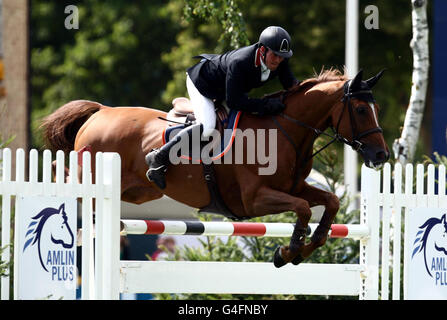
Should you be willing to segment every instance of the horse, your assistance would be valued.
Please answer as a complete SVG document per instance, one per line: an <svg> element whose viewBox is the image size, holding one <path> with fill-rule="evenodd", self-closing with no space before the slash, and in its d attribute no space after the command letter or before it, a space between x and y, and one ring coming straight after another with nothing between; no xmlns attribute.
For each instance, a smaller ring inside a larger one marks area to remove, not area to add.
<svg viewBox="0 0 447 320"><path fill-rule="evenodd" d="M446 213L439 219L435 217L429 219L419 227L419 230L416 235L416 239L414 242L414 247L412 255L412 260L416 254L423 251L425 266L427 272L432 278L433 276L430 270L431 268L431 261L427 262L427 247L431 251L431 255L433 255L433 252L441 252L441 255L445 255L447 258L447 230ZM428 264L428 263L430 263L430 268Z"/></svg>
<svg viewBox="0 0 447 320"><path fill-rule="evenodd" d="M371 90L384 72L364 81L362 69L352 80L336 69L324 70L290 89L277 92L271 95L281 98L286 107L281 114L273 116L261 116L243 112L237 127L242 130L265 129L277 131L277 167L273 175L258 175L258 169L263 165L258 162L251 164L214 164L217 186L223 201L236 218L246 219L289 211L294 211L297 219L289 245L278 247L274 254L274 263L277 268L290 262L298 264L311 255L314 250L325 244L330 227L339 208L339 199L332 193L317 188L306 183L305 179L311 172L313 160L313 145L317 137L322 134L330 135L333 141L340 141L349 145L362 156L367 166L378 169L388 160L390 153L378 121L379 106L373 98ZM41 126L48 146L53 150L78 151L88 146L93 154L97 152L119 152L122 163L121 200L137 204L160 198L164 195L194 208L205 208L212 199L200 163L170 165L166 175L167 188L161 190L146 178L147 166L144 155L163 144L162 133L167 125L164 119L166 112L142 107L111 107L87 100L74 100L62 106L44 119ZM326 208L310 242L306 243L306 230L312 213L310 208L321 204ZM324 132L329 128L333 129L333 135Z"/></svg>
<svg viewBox="0 0 447 320"><path fill-rule="evenodd" d="M59 209L51 208L46 208L40 211L38 214L31 218L33 221L28 226L25 238L29 237L24 244L23 252L28 247L37 243L37 248L40 262L44 270L48 272L48 270L42 258L41 243L48 244L52 243L56 245L60 245L64 248L72 248L74 244L74 235L67 221L67 216L65 210L65 204L62 204ZM47 228L48 225L52 225L52 228Z"/></svg>

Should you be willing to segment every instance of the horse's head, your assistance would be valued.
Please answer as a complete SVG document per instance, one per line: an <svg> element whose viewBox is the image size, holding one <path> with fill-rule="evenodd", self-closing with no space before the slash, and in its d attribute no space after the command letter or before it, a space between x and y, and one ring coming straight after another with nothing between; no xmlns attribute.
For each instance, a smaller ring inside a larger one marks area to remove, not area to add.
<svg viewBox="0 0 447 320"><path fill-rule="evenodd" d="M439 233L440 235L435 243L435 249L442 252L447 255L447 227L446 214L444 214L441 219L439 225L440 223L440 229Z"/></svg>
<svg viewBox="0 0 447 320"><path fill-rule="evenodd" d="M413 251L411 257L412 260L419 252L424 252L424 260L427 273L432 277L433 277L431 268L429 267L434 254L435 256L440 253L447 256L447 230L446 213L439 219L435 217L430 218L426 221L419 227L419 230L416 234L415 239L413 243Z"/></svg>
<svg viewBox="0 0 447 320"><path fill-rule="evenodd" d="M61 244L65 248L73 248L74 237L73 233L67 221L67 216L65 210L65 206L63 203L59 208L57 214L53 215L54 219L58 219L56 223L59 227L52 230L51 237L52 242L56 244Z"/></svg>
<svg viewBox="0 0 447 320"><path fill-rule="evenodd" d="M42 257L41 246L41 238L47 239L48 235L48 231L43 230L50 230L49 234L51 241L55 244L59 244L66 248L72 248L74 244L74 236L72 231L67 222L67 217L64 203L58 209L54 208L46 208L42 210L35 216L31 218L32 222L28 225L28 229L25 238L28 238L25 243L23 251L28 247L38 243L38 251L41 264L44 270L48 272L46 265ZM43 242L46 247L50 243L45 240ZM44 227L51 224L52 228L46 228ZM51 223L46 223L51 220Z"/></svg>
<svg viewBox="0 0 447 320"><path fill-rule="evenodd" d="M379 169L389 159L390 153L383 136L383 132L378 123L378 113L379 107L372 94L372 88L378 81L384 72L382 71L375 76L367 80L362 80L363 71L360 71L353 79L346 81L343 87L344 92L342 100L333 109L331 117L332 124L340 138L363 156L365 164L371 168Z"/></svg>

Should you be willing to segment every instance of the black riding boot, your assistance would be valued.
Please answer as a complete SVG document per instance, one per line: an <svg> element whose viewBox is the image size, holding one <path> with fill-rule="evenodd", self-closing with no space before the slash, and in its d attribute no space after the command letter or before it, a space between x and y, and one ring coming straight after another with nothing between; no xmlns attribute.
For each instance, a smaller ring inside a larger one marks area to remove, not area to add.
<svg viewBox="0 0 447 320"><path fill-rule="evenodd" d="M146 174L148 180L154 182L160 189L164 189L166 186L165 175L168 166L170 162L169 157L169 152L172 147L178 142L185 137L188 136L190 145L191 145L191 141L192 131L196 128L200 128L200 137L203 130L203 124L197 124L191 125L183 129L171 140L164 145L159 149L154 149L149 153L147 154L145 158L149 168ZM200 143L200 141L196 141L198 142L193 143Z"/></svg>

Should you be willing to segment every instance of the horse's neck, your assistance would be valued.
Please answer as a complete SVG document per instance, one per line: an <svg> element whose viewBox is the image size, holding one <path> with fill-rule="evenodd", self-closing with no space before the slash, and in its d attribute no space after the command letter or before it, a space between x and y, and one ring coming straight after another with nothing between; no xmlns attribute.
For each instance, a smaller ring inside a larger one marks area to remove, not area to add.
<svg viewBox="0 0 447 320"><path fill-rule="evenodd" d="M301 94L298 94L292 102L298 104L298 108L290 108L293 112L293 117L301 121L314 128L324 131L330 124L329 120L336 105L342 95L341 91L344 81L337 81L335 82L331 82L318 84L312 88Z"/></svg>
<svg viewBox="0 0 447 320"><path fill-rule="evenodd" d="M336 82L318 84L305 92L299 93L290 98L289 105L285 112L291 117L305 124L310 127L323 131L327 129L331 124L330 119L334 109L342 94L340 91L343 85L341 80ZM295 144L302 150L308 150L312 151L312 146L317 136L309 129L291 122L284 121L284 125L288 127L286 129L294 139Z"/></svg>

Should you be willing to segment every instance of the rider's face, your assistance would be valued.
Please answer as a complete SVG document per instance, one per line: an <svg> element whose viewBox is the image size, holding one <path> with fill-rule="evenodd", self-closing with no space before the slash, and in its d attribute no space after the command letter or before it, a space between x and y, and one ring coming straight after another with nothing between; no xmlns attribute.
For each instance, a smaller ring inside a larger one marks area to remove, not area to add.
<svg viewBox="0 0 447 320"><path fill-rule="evenodd" d="M275 54L272 50L268 50L266 54L265 63L265 64L269 70L274 71L276 70L279 65L284 59L284 58Z"/></svg>

